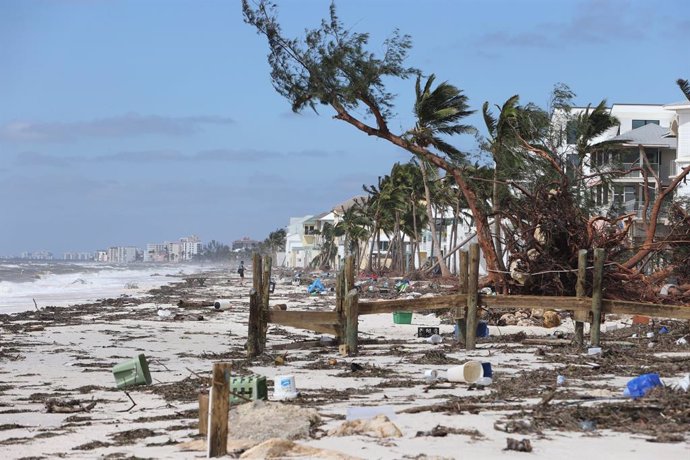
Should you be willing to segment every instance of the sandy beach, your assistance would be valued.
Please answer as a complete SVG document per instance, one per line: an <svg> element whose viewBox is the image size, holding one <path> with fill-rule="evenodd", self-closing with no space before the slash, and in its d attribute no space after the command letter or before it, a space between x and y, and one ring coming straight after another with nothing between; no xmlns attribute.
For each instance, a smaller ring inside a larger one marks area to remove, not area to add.
<svg viewBox="0 0 690 460"><path fill-rule="evenodd" d="M341 357L335 344L314 344L322 335L294 328L269 325L266 354L247 362L244 347L247 335L249 285L240 286L236 274L218 270L207 273L204 286L178 278L144 296L106 299L92 304L35 310L0 317L0 443L4 458L204 458L203 437L198 435L198 393L207 387L213 361L232 361L234 375L260 374L267 377L270 407L289 410L310 409L319 413L298 444L340 453L340 458L422 459L427 458L647 458L682 459L690 457L690 393L661 387L636 401L621 395L627 381L642 373L657 372L668 386L690 372L690 347L675 342L690 332L687 322L662 321L650 326L632 326L629 317L610 318L605 325L602 355L590 356L571 345L545 346L523 344L525 338L551 335L557 330L572 338L573 324L567 317L556 330L535 326L490 326L490 337L479 339L477 349L469 353L455 343L451 319L417 311L410 324L394 324L391 314L360 317L360 353L354 357ZM294 431L301 419L296 416L277 427L261 417L262 404L247 403L248 418L230 428L230 436L250 429L254 439L228 454L237 459L253 444ZM366 433L340 436L328 433L342 425L350 414L366 408L386 414L402 435L385 438ZM310 297L304 285L294 286L288 277L278 283L270 305L285 304L289 310L332 310L336 298L332 292ZM111 367L143 352L148 360L154 383L129 390L135 405L115 385ZM445 381L447 369L471 359L491 363L494 381L487 387ZM299 397L283 402L273 401L273 378L278 375L294 375ZM415 335L419 326L438 326L444 342L434 345ZM424 296L450 292L453 288L421 281L410 287ZM228 298L228 307L219 311L210 306L178 307L178 301L204 302ZM507 438L531 441L532 453L506 450ZM439 379L433 382L425 379L425 370L437 370ZM329 453L314 451L301 457L328 457ZM71 413L55 412L56 406L79 410ZM670 333L657 335L660 326L666 326ZM285 357L282 365L275 364L278 356ZM559 374L566 382L556 386Z"/></svg>

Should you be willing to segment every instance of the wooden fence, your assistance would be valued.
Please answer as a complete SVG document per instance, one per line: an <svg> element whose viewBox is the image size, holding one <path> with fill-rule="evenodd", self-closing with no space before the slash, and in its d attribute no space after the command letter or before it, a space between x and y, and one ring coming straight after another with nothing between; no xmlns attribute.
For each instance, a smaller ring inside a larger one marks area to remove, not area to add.
<svg viewBox="0 0 690 460"><path fill-rule="evenodd" d="M600 322L603 314L621 314L690 320L690 306L668 305L603 299L601 283L605 256L604 249L595 249L594 256L592 297L585 296L585 285L587 250L581 250L579 254L575 297L557 296L491 295L481 294L478 289L479 271L479 245L471 244L469 253L465 251L460 253L459 293L425 298L372 301L360 301L354 285L354 265L352 257L347 258L344 268L338 274L336 280L336 304L333 311L291 311L269 310L270 257L261 258L255 253L253 263L253 288L250 295L250 310L248 352L249 357L259 356L265 348L267 323L274 323L334 335L348 354L357 354L358 340L358 319L360 315L389 313L397 311L413 311L449 309L453 311L460 337L468 350L475 349L479 307L502 310L525 309L546 309L571 311L576 321L575 342L583 345L584 322L590 322L590 343L594 346L600 345Z"/></svg>

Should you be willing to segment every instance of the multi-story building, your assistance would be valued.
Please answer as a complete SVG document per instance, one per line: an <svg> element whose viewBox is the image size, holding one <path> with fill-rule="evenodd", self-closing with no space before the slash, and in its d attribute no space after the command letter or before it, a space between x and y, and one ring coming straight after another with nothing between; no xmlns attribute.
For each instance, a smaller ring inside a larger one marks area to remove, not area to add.
<svg viewBox="0 0 690 460"><path fill-rule="evenodd" d="M613 141L608 148L597 149L584 169L584 173L592 178L588 183L599 214L609 216L634 215L633 237L642 236L646 226L645 221L651 211L651 205L662 188L669 186L674 179L690 162L690 101L673 104L613 104L609 113L618 119L619 125L613 127L593 141L594 145L601 147ZM690 196L690 184L681 181L676 190L676 196ZM574 139L568 136L563 152L574 157ZM572 111L571 116L584 112L586 108L577 108ZM611 178L609 182L599 179L601 173ZM658 227L658 231L664 232L663 225Z"/></svg>
<svg viewBox="0 0 690 460"><path fill-rule="evenodd" d="M94 254L87 252L67 252L63 254L63 260L80 261L87 261L94 260Z"/></svg>
<svg viewBox="0 0 690 460"><path fill-rule="evenodd" d="M192 261L196 256L202 252L203 246L202 241L195 235L184 237L175 242L151 243L147 244L143 257L145 262L175 262Z"/></svg>
<svg viewBox="0 0 690 460"><path fill-rule="evenodd" d="M256 248L261 242L252 239L248 237L241 238L243 239L233 241L231 246L232 250L237 252L244 251L250 251Z"/></svg>
<svg viewBox="0 0 690 460"><path fill-rule="evenodd" d="M138 257L138 248L131 246L126 247L112 247L108 248L107 253L107 261L114 263L132 263L136 261Z"/></svg>

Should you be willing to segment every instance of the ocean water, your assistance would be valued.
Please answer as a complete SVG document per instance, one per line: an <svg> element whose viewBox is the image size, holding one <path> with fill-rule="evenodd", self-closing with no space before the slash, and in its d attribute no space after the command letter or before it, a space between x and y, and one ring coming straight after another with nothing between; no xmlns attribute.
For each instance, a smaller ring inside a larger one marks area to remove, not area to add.
<svg viewBox="0 0 690 460"><path fill-rule="evenodd" d="M148 290L179 280L184 276L208 270L209 266L172 264L166 265L151 265L145 264L121 266L98 263L54 262L23 262L19 263L0 263L0 313L11 313L34 309L34 298L39 308L47 306L65 306L83 303L95 302L99 299L118 297L124 294L134 296L145 294Z"/></svg>

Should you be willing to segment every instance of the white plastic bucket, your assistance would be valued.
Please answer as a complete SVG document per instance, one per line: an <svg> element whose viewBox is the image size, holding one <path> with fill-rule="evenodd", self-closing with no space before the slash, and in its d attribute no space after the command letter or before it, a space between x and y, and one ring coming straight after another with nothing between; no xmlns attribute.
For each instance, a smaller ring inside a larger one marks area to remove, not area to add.
<svg viewBox="0 0 690 460"><path fill-rule="evenodd" d="M214 302L214 309L217 310L226 310L230 308L230 302L232 302L228 299L216 299Z"/></svg>
<svg viewBox="0 0 690 460"><path fill-rule="evenodd" d="M481 363L477 361L469 361L459 366L455 366L447 370L447 377L448 381L455 382L475 383L476 382L483 377L483 368Z"/></svg>
<svg viewBox="0 0 690 460"><path fill-rule="evenodd" d="M281 376L276 376L274 380L274 398L278 400L290 399L294 399L298 395L295 384L295 379L293 375L283 375Z"/></svg>

